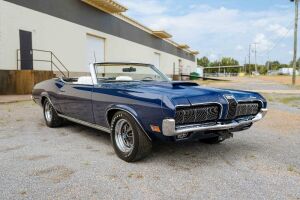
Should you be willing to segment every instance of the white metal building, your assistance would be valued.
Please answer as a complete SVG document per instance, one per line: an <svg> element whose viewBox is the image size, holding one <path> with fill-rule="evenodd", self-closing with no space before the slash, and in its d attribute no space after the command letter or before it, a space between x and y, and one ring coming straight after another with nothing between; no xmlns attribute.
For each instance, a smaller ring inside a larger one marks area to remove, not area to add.
<svg viewBox="0 0 300 200"><path fill-rule="evenodd" d="M93 62L140 62L153 64L169 75L175 74L181 71L185 73L196 71L196 60L195 56L198 52L190 50L188 46L184 44L178 44L170 39L172 36L164 31L151 30L123 14L128 9L112 0L17 0L0 0L0 70L49 70L52 68L55 72L58 68L64 71L64 65L71 73L88 71L88 63Z"/></svg>

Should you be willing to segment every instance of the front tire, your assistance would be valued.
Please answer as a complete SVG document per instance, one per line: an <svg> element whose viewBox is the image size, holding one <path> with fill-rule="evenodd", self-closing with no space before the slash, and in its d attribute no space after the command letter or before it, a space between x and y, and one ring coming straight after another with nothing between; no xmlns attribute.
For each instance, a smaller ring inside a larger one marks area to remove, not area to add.
<svg viewBox="0 0 300 200"><path fill-rule="evenodd" d="M58 115L56 111L48 99L47 98L44 102L43 107L44 118L47 126L53 128L61 126L63 123L63 119L60 117Z"/></svg>
<svg viewBox="0 0 300 200"><path fill-rule="evenodd" d="M152 143L150 140L132 116L127 113L123 111L119 111L113 116L111 124L111 140L115 151L119 158L127 162L134 162L142 159L149 155L151 151L152 147Z"/></svg>

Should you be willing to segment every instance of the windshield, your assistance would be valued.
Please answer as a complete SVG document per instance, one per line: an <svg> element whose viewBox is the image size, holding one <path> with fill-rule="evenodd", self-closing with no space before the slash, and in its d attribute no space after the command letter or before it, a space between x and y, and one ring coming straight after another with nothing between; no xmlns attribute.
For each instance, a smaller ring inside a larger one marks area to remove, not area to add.
<svg viewBox="0 0 300 200"><path fill-rule="evenodd" d="M169 81L169 79L161 72L153 66L152 65L140 64L95 64L95 69L96 75L98 82L109 81Z"/></svg>

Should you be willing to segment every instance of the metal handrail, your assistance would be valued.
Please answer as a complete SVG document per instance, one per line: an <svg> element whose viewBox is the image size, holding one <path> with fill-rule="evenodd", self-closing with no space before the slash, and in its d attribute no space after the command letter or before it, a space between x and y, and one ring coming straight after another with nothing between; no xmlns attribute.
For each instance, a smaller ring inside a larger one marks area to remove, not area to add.
<svg viewBox="0 0 300 200"><path fill-rule="evenodd" d="M68 70L62 62L58 59L56 55L51 52L55 59L56 57L57 60L68 73Z"/></svg>
<svg viewBox="0 0 300 200"><path fill-rule="evenodd" d="M34 52L38 52L49 53L50 55L50 60L36 59L33 58L32 61L40 62L44 62L51 63L51 70L53 73L53 65L65 78L66 76L66 75L57 65L54 61L57 61L61 66L67 73L67 77L69 77L70 72L69 71L66 67L61 61L52 51L36 49L31 49L32 53ZM19 52L21 52L21 50L19 49L17 49L17 70L19 70L19 62L22 61L26 61L25 59L19 59ZM30 60L26 60L28 61Z"/></svg>
<svg viewBox="0 0 300 200"><path fill-rule="evenodd" d="M55 63L51 63L55 66L56 69L60 71L63 75L65 77L67 76L59 69ZM67 71L68 75L67 77L69 78L69 71L68 73ZM52 71L53 71L53 70L52 69Z"/></svg>

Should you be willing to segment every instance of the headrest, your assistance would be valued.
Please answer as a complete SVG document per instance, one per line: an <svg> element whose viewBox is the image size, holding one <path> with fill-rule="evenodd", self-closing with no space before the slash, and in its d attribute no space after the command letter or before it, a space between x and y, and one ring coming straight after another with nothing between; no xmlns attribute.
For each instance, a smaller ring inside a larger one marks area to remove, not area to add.
<svg viewBox="0 0 300 200"><path fill-rule="evenodd" d="M80 84L93 85L92 77L90 76L83 76L79 77L77 82L75 83Z"/></svg>
<svg viewBox="0 0 300 200"><path fill-rule="evenodd" d="M120 76L116 77L116 80L119 81L132 81L133 79L131 77L127 76Z"/></svg>

